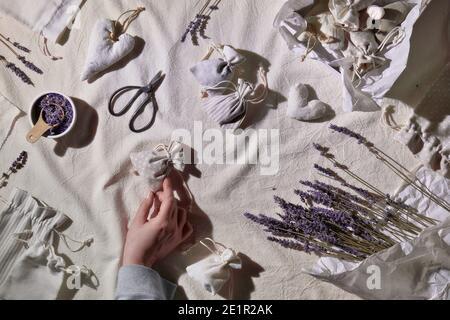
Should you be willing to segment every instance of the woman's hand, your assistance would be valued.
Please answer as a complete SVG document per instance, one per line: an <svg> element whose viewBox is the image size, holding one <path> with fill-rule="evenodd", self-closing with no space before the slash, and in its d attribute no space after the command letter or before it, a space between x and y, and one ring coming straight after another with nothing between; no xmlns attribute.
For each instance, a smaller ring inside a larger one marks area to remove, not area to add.
<svg viewBox="0 0 450 320"><path fill-rule="evenodd" d="M127 234L123 257L123 265L137 264L152 267L154 263L164 258L177 248L180 244L189 238L193 230L192 226L187 220L188 213L185 209L177 207L177 201L174 197L171 178L166 178L163 183L163 190L156 193L150 193L148 197L142 202L135 217L130 226ZM151 208L153 207L151 216L149 217Z"/></svg>

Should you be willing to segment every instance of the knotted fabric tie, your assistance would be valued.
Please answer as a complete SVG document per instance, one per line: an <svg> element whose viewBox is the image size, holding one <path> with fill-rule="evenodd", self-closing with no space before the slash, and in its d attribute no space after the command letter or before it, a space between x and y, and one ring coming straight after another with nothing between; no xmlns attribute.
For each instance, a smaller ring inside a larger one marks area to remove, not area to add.
<svg viewBox="0 0 450 320"><path fill-rule="evenodd" d="M237 129L241 125L245 118L247 113L247 103L257 104L261 103L267 97L268 91L267 79L263 67L259 68L259 77L261 82L255 89L253 85L242 79L238 79L237 85L230 81L223 81L214 86L206 88L209 91L230 92L227 94L212 95L205 98L202 103L202 106L212 120L216 121L223 128ZM255 96L255 95L260 88L262 89L262 94Z"/></svg>
<svg viewBox="0 0 450 320"><path fill-rule="evenodd" d="M182 144L178 141L172 141L169 146L162 144L157 145L154 149L150 151L148 150L139 152L131 153L130 157L132 164L138 175L145 178L149 181L151 189L155 192L159 191L162 185L163 180L170 172L174 168L179 171L183 171L185 166L183 148Z"/></svg>

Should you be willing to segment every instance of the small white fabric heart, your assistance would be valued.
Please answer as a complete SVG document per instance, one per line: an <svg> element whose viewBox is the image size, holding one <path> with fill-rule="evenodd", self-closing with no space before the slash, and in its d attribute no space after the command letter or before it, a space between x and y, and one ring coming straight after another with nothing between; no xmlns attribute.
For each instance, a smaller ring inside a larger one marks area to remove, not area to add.
<svg viewBox="0 0 450 320"><path fill-rule="evenodd" d="M308 102L308 89L303 83L298 83L293 86L290 89L288 97L288 106L286 114L289 117L301 121L310 121L319 119L329 114L329 109L328 105L319 100L312 100Z"/></svg>
<svg viewBox="0 0 450 320"><path fill-rule="evenodd" d="M385 14L385 11L383 7L381 7L374 5L372 5L368 7L366 11L367 11L368 16L373 19L378 20L382 19Z"/></svg>
<svg viewBox="0 0 450 320"><path fill-rule="evenodd" d="M88 53L84 69L81 76L81 81L88 80L98 73L108 68L123 58L130 53L131 53L135 45L135 37L125 33L120 35L117 41L111 40L110 35L114 27L114 21L107 19L100 19L96 24L91 35L89 45Z"/></svg>

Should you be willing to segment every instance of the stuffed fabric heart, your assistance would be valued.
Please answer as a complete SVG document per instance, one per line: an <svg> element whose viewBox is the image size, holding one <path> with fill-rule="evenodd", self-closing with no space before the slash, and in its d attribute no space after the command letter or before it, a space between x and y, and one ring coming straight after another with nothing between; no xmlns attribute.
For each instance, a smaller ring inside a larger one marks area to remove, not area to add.
<svg viewBox="0 0 450 320"><path fill-rule="evenodd" d="M207 55L208 58L214 49L222 57L214 59L205 59L199 62L190 69L193 75L202 86L213 86L223 81L232 79L233 74L236 66L245 61L244 57L236 51L233 47L226 45L222 49L212 44L210 51Z"/></svg>
<svg viewBox="0 0 450 320"><path fill-rule="evenodd" d="M238 270L242 268L242 263L240 258L234 250L225 247L217 248L217 243L210 239L209 239L214 245L214 250L209 248L204 242L200 242L209 249L213 253L206 258L187 267L186 270L188 275L203 286L207 291L214 295L218 293L222 288L230 279L233 270Z"/></svg>
<svg viewBox="0 0 450 320"><path fill-rule="evenodd" d="M102 19L97 22L91 35L86 63L81 76L81 80L89 80L96 74L106 69L122 59L134 50L135 42L134 37L125 33L120 35L117 41L111 40L110 36L116 22L108 19Z"/></svg>
<svg viewBox="0 0 450 320"><path fill-rule="evenodd" d="M131 153L130 157L132 164L139 176L146 178L149 181L150 187L154 192L161 190L163 180L170 172L174 168L179 171L184 171L184 157L182 144L178 141L174 141L168 146L161 144L157 146L152 150L133 153Z"/></svg>
<svg viewBox="0 0 450 320"><path fill-rule="evenodd" d="M308 89L303 83L298 83L290 88L288 99L288 107L286 113L288 117L301 121L309 121L316 120L322 118L330 113L330 109L328 105L319 100L312 100L308 102Z"/></svg>

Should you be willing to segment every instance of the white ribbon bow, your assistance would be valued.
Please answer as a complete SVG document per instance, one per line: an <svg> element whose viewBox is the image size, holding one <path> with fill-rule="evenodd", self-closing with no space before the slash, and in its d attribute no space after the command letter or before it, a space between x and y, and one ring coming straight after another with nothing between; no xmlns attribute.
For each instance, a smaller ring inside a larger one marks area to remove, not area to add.
<svg viewBox="0 0 450 320"><path fill-rule="evenodd" d="M137 173L142 177L148 179L151 189L155 192L160 190L164 179L170 172L172 168L174 168L179 171L184 171L184 156L182 144L178 141L172 141L169 146L162 144L157 145L153 150L149 150L138 152L134 152L129 155L133 166Z"/></svg>
<svg viewBox="0 0 450 320"><path fill-rule="evenodd" d="M239 64L245 61L245 57L238 53L233 47L226 45L222 47L212 44L208 52L203 59L190 69L195 77L202 86L213 86L222 81L229 80L233 74L234 68ZM215 50L220 56L220 58L208 59Z"/></svg>

